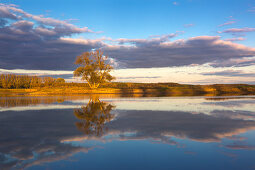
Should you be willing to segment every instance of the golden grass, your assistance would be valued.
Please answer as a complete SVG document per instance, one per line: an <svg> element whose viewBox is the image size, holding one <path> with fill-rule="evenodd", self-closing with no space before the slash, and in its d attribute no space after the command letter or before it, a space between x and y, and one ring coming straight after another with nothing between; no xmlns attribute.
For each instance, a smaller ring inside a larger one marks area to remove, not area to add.
<svg viewBox="0 0 255 170"><path fill-rule="evenodd" d="M183 86L175 86L163 88L106 88L90 89L90 88L74 86L70 87L46 87L30 89L0 89L0 96L19 96L23 95L28 96L37 96L60 95L75 95L96 94L111 94L128 95L128 94L139 97L140 96L199 96L204 95L208 96L223 95L255 95L255 86L225 85L220 85L190 86Z"/></svg>

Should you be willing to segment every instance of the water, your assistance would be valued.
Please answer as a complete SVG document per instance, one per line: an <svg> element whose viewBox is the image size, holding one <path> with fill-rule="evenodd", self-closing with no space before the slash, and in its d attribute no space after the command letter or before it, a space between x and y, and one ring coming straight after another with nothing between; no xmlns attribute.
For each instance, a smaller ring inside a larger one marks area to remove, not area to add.
<svg viewBox="0 0 255 170"><path fill-rule="evenodd" d="M239 169L255 169L255 100L255 96L223 97L164 97L128 98L88 96L80 96L76 97L0 97L0 169L109 169L194 169Z"/></svg>

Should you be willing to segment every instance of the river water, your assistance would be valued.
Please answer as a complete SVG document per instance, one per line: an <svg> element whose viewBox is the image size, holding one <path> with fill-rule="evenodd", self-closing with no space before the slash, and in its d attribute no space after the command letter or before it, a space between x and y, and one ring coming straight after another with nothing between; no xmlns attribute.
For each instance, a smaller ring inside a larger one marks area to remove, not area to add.
<svg viewBox="0 0 255 170"><path fill-rule="evenodd" d="M110 169L116 169L120 170L129 169L151 169L155 170L164 169L201 169L211 170L220 169L224 170L229 169L255 169L255 96L217 97L145 97L141 98L131 97L97 96L76 96L68 97L55 96L51 97L0 97L0 169Z"/></svg>

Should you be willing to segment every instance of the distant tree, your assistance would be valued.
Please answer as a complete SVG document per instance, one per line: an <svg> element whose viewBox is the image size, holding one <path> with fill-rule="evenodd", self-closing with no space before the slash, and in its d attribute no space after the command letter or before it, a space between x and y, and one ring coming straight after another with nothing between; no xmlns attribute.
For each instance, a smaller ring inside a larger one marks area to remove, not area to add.
<svg viewBox="0 0 255 170"><path fill-rule="evenodd" d="M61 83L65 83L65 79L61 78L57 78L56 81L56 83L61 84Z"/></svg>
<svg viewBox="0 0 255 170"><path fill-rule="evenodd" d="M30 88L43 87L47 87L61 85L65 85L65 80L61 78L57 79L50 77L43 77L24 75L6 74L0 74L0 88L8 89L12 89L17 88L15 89L22 88L26 89Z"/></svg>
<svg viewBox="0 0 255 170"><path fill-rule="evenodd" d="M45 77L43 78L44 84L47 88L48 87L54 85L55 81L55 79L51 77Z"/></svg>
<svg viewBox="0 0 255 170"><path fill-rule="evenodd" d="M88 84L90 88L94 89L98 88L100 84L112 81L114 78L114 77L110 75L110 71L114 68L109 64L107 62L107 56L104 56L102 51L98 50L95 51L88 52L84 52L81 56L77 56L75 63L76 64L80 66L73 72L74 76L81 76L83 81L84 80L87 81Z"/></svg>

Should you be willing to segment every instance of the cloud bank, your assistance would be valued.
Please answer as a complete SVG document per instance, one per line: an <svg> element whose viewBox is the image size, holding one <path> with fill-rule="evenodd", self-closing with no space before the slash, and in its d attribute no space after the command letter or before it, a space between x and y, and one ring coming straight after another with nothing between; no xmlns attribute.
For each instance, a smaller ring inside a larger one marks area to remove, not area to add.
<svg viewBox="0 0 255 170"><path fill-rule="evenodd" d="M195 64L203 64L213 62L221 63L221 62L226 60L247 57L251 57L255 56L255 48L248 47L228 41L221 40L219 36L198 36L200 37L195 37L184 40L183 39L174 41L163 41L165 42L139 40L129 41L130 42L136 45L132 46L109 46L103 47L104 51L111 56L115 57L118 60L126 63L128 67L134 68L139 67L158 67L177 66L181 66Z"/></svg>
<svg viewBox="0 0 255 170"><path fill-rule="evenodd" d="M183 32L179 32L162 35L152 36L146 39L130 39L122 38L114 40L110 38L90 39L80 39L71 37L76 34L87 33L95 34L95 32L86 27L80 28L66 21L58 20L51 18L47 18L41 15L35 15L28 13L13 5L0 4L0 68L5 69L68 70L73 70L75 67L74 63L75 57L85 51L96 49L101 49L110 57L123 68L140 68L161 67L184 66L197 64L198 65L209 63L216 67L224 63L230 63L228 66L233 66L229 60L241 60L247 58L251 58L255 56L255 48L253 48L231 42L244 39L235 39L223 40L218 36L199 36L186 39L176 39ZM255 31L252 29L230 29L222 32L239 32L243 33L249 31ZM252 65L255 63L247 61L245 65Z"/></svg>

